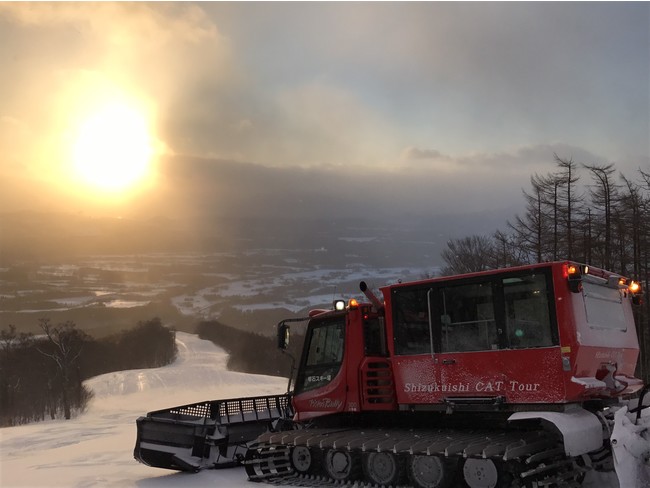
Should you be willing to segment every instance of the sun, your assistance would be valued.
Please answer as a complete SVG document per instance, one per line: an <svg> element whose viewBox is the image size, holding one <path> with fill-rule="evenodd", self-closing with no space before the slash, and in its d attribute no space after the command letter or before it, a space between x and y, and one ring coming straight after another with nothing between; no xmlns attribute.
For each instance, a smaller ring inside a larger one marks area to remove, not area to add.
<svg viewBox="0 0 650 488"><path fill-rule="evenodd" d="M101 107L85 119L78 130L73 149L73 159L75 172L86 183L103 190L114 192L123 191L135 185L147 176L153 154L153 144L146 118L143 113L123 102L112 102Z"/></svg>

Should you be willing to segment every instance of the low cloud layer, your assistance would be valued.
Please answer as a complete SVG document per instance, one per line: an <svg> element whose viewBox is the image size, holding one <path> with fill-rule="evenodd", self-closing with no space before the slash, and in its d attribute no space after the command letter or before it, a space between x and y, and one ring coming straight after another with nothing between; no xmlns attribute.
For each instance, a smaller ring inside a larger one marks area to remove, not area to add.
<svg viewBox="0 0 650 488"><path fill-rule="evenodd" d="M335 216L400 218L406 215L459 215L463 213L481 213L503 221L512 217L510 212L523 206L522 189L528 189L531 175L555 171L554 154L579 163L602 164L603 160L583 149L561 145L545 145L521 148L511 153L478 153L461 156L443 155L434 150L406 151L410 155L417 154L417 158L404 159L399 169L369 168L359 171L336 167L271 167L229 160L177 156L164 159L159 170L159 193L148 195L150 211L156 209L171 213L228 216L281 216L300 218L326 218ZM587 181L586 172L582 171L585 185Z"/></svg>
<svg viewBox="0 0 650 488"><path fill-rule="evenodd" d="M504 214L521 202L521 192L532 174L553 171L553 153L585 163L614 163L627 175L650 165L647 136L650 130L649 4L523 4L429 3L403 4L117 3L53 3L0 3L0 56L4 76L0 77L0 176L6 184L0 202L6 210L47 209L141 215L222 213L308 215L355 213L399 214L492 211ZM128 98L150 116L159 154L155 164L157 185L102 205L86 202L80 190L66 184L73 129L99 99L117 94Z"/></svg>

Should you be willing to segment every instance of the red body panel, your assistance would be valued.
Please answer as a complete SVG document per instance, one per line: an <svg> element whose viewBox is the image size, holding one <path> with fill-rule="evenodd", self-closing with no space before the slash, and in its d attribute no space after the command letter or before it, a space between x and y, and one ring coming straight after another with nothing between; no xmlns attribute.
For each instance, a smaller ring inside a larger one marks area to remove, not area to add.
<svg viewBox="0 0 650 488"><path fill-rule="evenodd" d="M444 399L466 397L502 397L506 403L557 403L565 401L564 381L561 365L560 351L558 347L535 350L517 351L492 351L468 353L450 353L431 356L427 355L397 357L393 361L397 387L397 398L399 404L419 404L442 403ZM551 366L546 371L540 371L539 365Z"/></svg>

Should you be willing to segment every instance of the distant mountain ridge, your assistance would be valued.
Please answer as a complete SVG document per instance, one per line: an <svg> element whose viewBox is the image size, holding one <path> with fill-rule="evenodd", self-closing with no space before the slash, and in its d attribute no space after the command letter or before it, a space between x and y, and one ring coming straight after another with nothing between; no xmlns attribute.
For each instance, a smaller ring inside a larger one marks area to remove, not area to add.
<svg viewBox="0 0 650 488"><path fill-rule="evenodd" d="M280 249L284 248L325 249L343 259L352 259L356 256L385 265L392 260L397 265L440 265L440 253L449 238L490 229L491 222L482 215L436 215L428 216L406 215L399 219L374 215L368 218L340 216L328 218L300 218L283 215L276 217L241 217L235 216L194 219L174 219L161 216L150 218L126 218L92 217L80 214L33 212L0 213L0 267L7 267L25 261L56 262L81 256L111 254L132 254L156 252L228 252L246 249Z"/></svg>

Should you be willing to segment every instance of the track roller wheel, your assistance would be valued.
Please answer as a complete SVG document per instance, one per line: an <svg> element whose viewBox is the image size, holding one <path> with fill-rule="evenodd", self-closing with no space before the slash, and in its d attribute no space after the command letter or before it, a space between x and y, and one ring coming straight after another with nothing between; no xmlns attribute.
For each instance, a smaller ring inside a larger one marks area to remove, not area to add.
<svg viewBox="0 0 650 488"><path fill-rule="evenodd" d="M493 488L497 486L498 478L498 472L494 462L488 459L473 459L471 458L466 460L463 466L463 472L464 480L470 488Z"/></svg>
<svg viewBox="0 0 650 488"><path fill-rule="evenodd" d="M407 463L407 471L410 482L416 488L447 488L451 486L454 478L454 470L448 461L444 460L438 456L424 455L415 455L410 457Z"/></svg>
<svg viewBox="0 0 650 488"><path fill-rule="evenodd" d="M363 456L363 470L367 480L374 484L381 485L398 485L401 477L401 471L399 461L396 455L390 452L371 452Z"/></svg>
<svg viewBox="0 0 650 488"><path fill-rule="evenodd" d="M513 477L510 473L505 471L503 465L497 466L491 459L480 459L470 458L465 460L462 471L465 482L470 488L500 488L512 486L513 481Z"/></svg>
<svg viewBox="0 0 650 488"><path fill-rule="evenodd" d="M355 464L355 460L350 452L345 450L330 449L325 453L324 467L326 472L329 477L336 481L346 481L351 480L354 478L357 471Z"/></svg>
<svg viewBox="0 0 650 488"><path fill-rule="evenodd" d="M307 473L311 469L313 460L310 449L304 446L297 446L292 449L291 455L291 463L293 467L297 472L302 473Z"/></svg>

